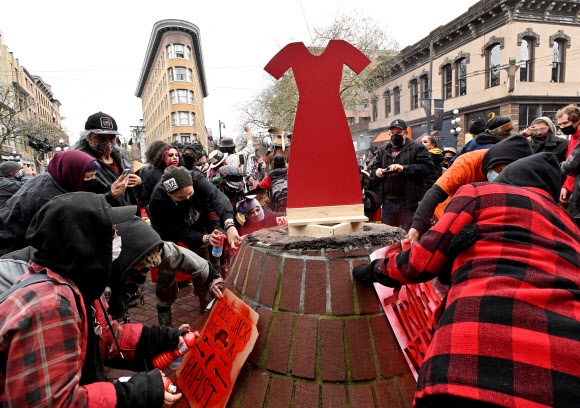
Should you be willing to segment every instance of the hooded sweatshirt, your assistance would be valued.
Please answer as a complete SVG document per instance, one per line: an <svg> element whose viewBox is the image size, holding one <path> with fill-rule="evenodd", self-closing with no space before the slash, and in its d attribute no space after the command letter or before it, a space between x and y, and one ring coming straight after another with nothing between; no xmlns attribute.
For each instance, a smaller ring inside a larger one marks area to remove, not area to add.
<svg viewBox="0 0 580 408"><path fill-rule="evenodd" d="M52 280L21 289L0 305L2 314L8 318L0 329L0 344L7 344L8 348L0 347L1 358L9 362L0 368L0 378L10 379L10 387L0 382L0 400L8 398L15 406L22 407L44 405L50 401L54 406L135 407L162 406L163 386L160 374L157 370L133 376L129 382L112 384L105 381L103 363L97 342L111 341L109 328L103 326L103 341L94 333L92 306L98 311L96 299L102 294L110 274L112 265L112 238L113 234L110 207L103 196L85 192L77 192L56 197L44 206L33 219L26 234L27 241L32 247L30 273L46 273ZM162 351L175 348L180 332L175 329L155 327L148 328L141 325L125 325L118 339L121 348L134 356L134 362L151 361L151 357ZM30 358L23 358L16 350L26 349ZM35 381L26 383L24 372ZM31 404L30 394L35 398ZM32 320L26 316L37 316Z"/></svg>
<svg viewBox="0 0 580 408"><path fill-rule="evenodd" d="M85 153L74 150L69 150L55 154L50 161L47 172L34 177L22 186L18 192L6 202L0 210L0 256L28 246L24 238L26 230L30 222L35 215L48 201L57 196L69 192L82 191L85 174L88 167L95 159Z"/></svg>

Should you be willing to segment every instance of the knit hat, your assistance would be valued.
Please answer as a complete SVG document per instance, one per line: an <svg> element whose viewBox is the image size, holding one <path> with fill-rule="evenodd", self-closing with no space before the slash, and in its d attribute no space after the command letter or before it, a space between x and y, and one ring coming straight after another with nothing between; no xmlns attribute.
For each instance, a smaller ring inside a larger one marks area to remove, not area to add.
<svg viewBox="0 0 580 408"><path fill-rule="evenodd" d="M486 122L484 118L477 118L469 127L468 132L472 135L477 135L485 131L486 129Z"/></svg>
<svg viewBox="0 0 580 408"><path fill-rule="evenodd" d="M285 163L284 156L283 156L279 154L275 154L273 158L273 168L283 168L285 167Z"/></svg>
<svg viewBox="0 0 580 408"><path fill-rule="evenodd" d="M532 121L531 125L544 123L548 125L549 128L551 133L555 135L556 133L556 128L554 124L550 118L546 117L539 117Z"/></svg>
<svg viewBox="0 0 580 408"><path fill-rule="evenodd" d="M482 170L484 175L496 165L501 164L509 164L519 159L532 155L533 151L527 139L521 135L515 135L503 140L492 146L484 155L482 163Z"/></svg>
<svg viewBox="0 0 580 408"><path fill-rule="evenodd" d="M162 176L161 181L167 193L171 193L182 188L188 187L193 185L192 178L188 171L185 167L179 166L171 166L165 168L164 173Z"/></svg>
<svg viewBox="0 0 580 408"><path fill-rule="evenodd" d="M23 166L18 162L10 161L6 161L1 163L0 164L0 176L3 177L7 177L11 175L13 173L19 170Z"/></svg>
<svg viewBox="0 0 580 408"><path fill-rule="evenodd" d="M509 117L503 116L496 116L488 121L486 127L486 129L490 135L500 136L504 134L509 133L513 127L513 122Z"/></svg>

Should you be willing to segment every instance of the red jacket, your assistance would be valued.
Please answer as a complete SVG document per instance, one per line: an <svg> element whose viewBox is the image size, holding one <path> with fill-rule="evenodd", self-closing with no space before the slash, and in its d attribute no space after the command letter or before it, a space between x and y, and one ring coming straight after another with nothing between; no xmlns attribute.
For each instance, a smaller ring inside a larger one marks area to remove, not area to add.
<svg viewBox="0 0 580 408"><path fill-rule="evenodd" d="M580 232L569 213L555 202L559 189L560 174L556 157L548 153L539 153L554 162L554 182L549 194L543 189L498 183L509 178L509 165L494 183L478 183L464 186L459 189L438 223L408 250L378 261L374 271L383 273L393 280L393 285L429 281L438 275L442 277L450 260L450 287L446 305L420 371L415 399L437 394L444 394L483 401L507 407L569 406L580 399ZM476 241L449 260L451 240L470 223L477 227ZM521 174L538 169L536 181L547 178L545 164L531 164L537 154L526 159Z"/></svg>
<svg viewBox="0 0 580 408"><path fill-rule="evenodd" d="M4 408L13 407L18 408L36 406L69 407L115 407L117 402L115 386L109 382L98 382L81 386L79 382L86 352L88 330L94 330L88 323L86 311L76 286L47 268L46 272L53 280L32 285L16 291L0 305L0 315L5 319L0 327L0 377L0 398ZM114 320L113 327L125 358L131 359L135 347L140 337L143 326L139 324L119 324ZM102 313L98 313L103 320L98 319L103 329L102 351L105 359L114 358L116 353L111 334L106 324ZM30 273L37 273L45 269L35 264ZM99 305L95 310L101 310Z"/></svg>

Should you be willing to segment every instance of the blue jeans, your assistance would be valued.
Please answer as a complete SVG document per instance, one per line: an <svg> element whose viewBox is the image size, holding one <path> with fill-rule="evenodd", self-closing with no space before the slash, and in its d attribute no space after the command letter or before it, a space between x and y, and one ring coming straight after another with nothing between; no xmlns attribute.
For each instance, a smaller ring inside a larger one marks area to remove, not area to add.
<svg viewBox="0 0 580 408"><path fill-rule="evenodd" d="M384 200L382 210L382 216L381 214L382 223L388 225L401 228L408 232L411 227L412 221L414 215L415 209L409 209L403 200Z"/></svg>

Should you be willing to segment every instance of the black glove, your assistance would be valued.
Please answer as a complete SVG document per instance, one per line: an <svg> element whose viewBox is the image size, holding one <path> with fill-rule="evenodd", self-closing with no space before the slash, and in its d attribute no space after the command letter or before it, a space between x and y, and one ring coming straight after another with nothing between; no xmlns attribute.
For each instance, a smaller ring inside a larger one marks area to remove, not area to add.
<svg viewBox="0 0 580 408"><path fill-rule="evenodd" d="M365 284L371 285L375 282L377 282L384 286L395 288L400 288L401 286L400 282L396 280L391 278L384 274L379 270L375 269L375 265L379 262L385 262L384 266L386 269L386 263L387 263L386 259L377 259L373 261L369 264L360 265L354 268L352 272L354 278Z"/></svg>

